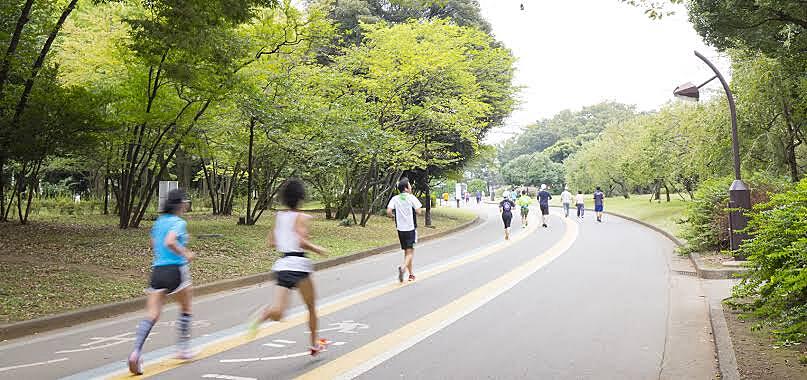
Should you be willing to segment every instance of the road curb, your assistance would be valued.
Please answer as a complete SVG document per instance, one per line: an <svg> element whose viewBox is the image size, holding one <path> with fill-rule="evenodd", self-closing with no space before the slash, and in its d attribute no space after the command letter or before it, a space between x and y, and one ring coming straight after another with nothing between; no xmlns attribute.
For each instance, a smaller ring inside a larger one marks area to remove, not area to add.
<svg viewBox="0 0 807 380"><path fill-rule="evenodd" d="M710 323L712 330L718 362L718 368L720 372L721 379L728 380L740 380L739 371L737 366L736 357L731 338L729 334L722 304L722 300L718 300L708 297L708 307ZM695 252L688 255L696 269L698 277L705 279L725 279L732 278L733 274L739 271L730 269L721 270L709 269L705 269L699 255ZM685 246L682 241L670 233L656 226L640 220L613 212L605 212L608 214L622 218L647 227L663 235L668 238L680 247ZM720 277L706 277L708 276L722 276ZM731 272L732 274L728 274L723 272Z"/></svg>
<svg viewBox="0 0 807 380"><path fill-rule="evenodd" d="M714 269L706 268L698 252L692 252L688 255L695 266L699 277L706 279L730 279L735 278L739 275L747 271L749 269L741 268Z"/></svg>
<svg viewBox="0 0 807 380"><path fill-rule="evenodd" d="M77 310L20 322L0 325L0 341L9 340L107 318L143 309L147 298L145 296L113 303L93 306ZM254 285L273 280L273 272L265 272L231 279L221 280L193 287L193 292L195 297L231 290ZM357 261L375 255L398 249L399 244L391 244L346 255L315 262L314 266L315 270L321 270ZM422 237L418 241L423 242L438 239L461 231L481 223L485 219L477 215L474 219L451 229ZM173 302L172 297L166 302Z"/></svg>

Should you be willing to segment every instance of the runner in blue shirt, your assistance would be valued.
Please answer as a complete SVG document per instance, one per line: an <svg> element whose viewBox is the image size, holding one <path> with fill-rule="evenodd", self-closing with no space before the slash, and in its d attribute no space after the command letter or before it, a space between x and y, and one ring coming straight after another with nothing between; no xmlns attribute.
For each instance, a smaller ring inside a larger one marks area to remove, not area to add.
<svg viewBox="0 0 807 380"><path fill-rule="evenodd" d="M181 188L170 191L163 207L163 212L155 222L151 230L151 243L154 254L151 277L147 294L147 318L142 320L137 327L133 350L127 359L130 372L136 375L142 375L141 350L152 328L159 318L166 295L174 294L180 306L180 314L177 324L178 334L177 359L188 360L192 358L189 345L190 341L191 309L191 279L188 265L196 255L186 247L189 239L185 220L181 218L187 209L188 199L186 194Z"/></svg>
<svg viewBox="0 0 807 380"><path fill-rule="evenodd" d="M602 217L604 209L604 193L602 192L600 187L596 187L596 190L593 195L594 199L595 209L597 222L602 222Z"/></svg>

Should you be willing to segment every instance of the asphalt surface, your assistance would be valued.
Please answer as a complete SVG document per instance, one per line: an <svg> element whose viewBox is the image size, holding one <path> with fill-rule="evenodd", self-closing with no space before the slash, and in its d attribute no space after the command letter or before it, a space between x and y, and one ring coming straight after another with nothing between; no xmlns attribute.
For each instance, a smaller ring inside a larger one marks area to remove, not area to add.
<svg viewBox="0 0 807 380"><path fill-rule="evenodd" d="M396 251L315 273L319 303L321 336L333 341L328 351L314 358L307 354L308 333L299 297L295 296L285 322L265 324L259 338L248 342L242 337L247 319L261 306L272 301L272 283L196 299L194 305L194 345L201 352L197 360L183 363L173 359L175 306L169 306L145 347L146 376L169 379L282 379L299 377L388 379L573 378L655 379L660 376L668 334L672 243L648 229L615 217L606 217L605 223L596 223L591 216L582 222L553 215L549 228L522 227L517 214L513 220L513 240L504 243L501 222L493 205L475 208L486 218L481 224L451 236L419 245L414 259L418 281L397 285L397 270L402 254ZM131 348L134 328L143 313L132 314L0 344L0 378L105 378L125 374L125 359Z"/></svg>

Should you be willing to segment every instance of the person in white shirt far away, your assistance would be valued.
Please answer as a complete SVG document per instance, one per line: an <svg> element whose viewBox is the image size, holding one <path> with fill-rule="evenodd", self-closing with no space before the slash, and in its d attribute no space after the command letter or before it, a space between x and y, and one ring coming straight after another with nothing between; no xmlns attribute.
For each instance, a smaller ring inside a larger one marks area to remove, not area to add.
<svg viewBox="0 0 807 380"><path fill-rule="evenodd" d="M569 212L572 199L572 194L568 191L568 187L564 187L564 191L561 194L561 199L565 215L565 217L569 217Z"/></svg>
<svg viewBox="0 0 807 380"><path fill-rule="evenodd" d="M575 200L576 201L577 213L577 217L582 220L584 216L585 200L585 198L582 191L578 191L578 193Z"/></svg>
<svg viewBox="0 0 807 380"><path fill-rule="evenodd" d="M397 231L401 247L404 251L404 259L403 266L398 266L398 276L399 282L403 283L404 279L404 270L408 271L409 274L408 281L415 281L415 276L413 272L413 266L414 246L417 242L417 233L416 229L417 225L416 215L422 213L422 204L415 196L411 194L412 190L408 178L402 177L398 184L398 190L401 193L391 198L387 208L387 216L395 219Z"/></svg>

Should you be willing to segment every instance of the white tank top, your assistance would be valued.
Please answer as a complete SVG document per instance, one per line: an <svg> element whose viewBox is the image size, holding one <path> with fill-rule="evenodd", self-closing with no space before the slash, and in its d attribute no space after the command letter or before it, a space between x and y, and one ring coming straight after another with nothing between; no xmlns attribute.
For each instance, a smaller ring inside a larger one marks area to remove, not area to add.
<svg viewBox="0 0 807 380"><path fill-rule="evenodd" d="M299 213L292 211L277 212L274 232L275 246L280 253L302 253L303 251L300 245L300 238L295 229L296 221ZM286 256L278 259L275 263L272 269L275 271L290 271L313 272L313 262L309 259L305 257L293 256Z"/></svg>

